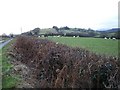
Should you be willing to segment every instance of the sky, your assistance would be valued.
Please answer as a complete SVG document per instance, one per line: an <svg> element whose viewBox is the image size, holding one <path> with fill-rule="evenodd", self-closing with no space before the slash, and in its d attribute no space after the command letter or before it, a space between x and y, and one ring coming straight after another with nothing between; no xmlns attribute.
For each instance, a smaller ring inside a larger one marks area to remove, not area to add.
<svg viewBox="0 0 120 90"><path fill-rule="evenodd" d="M15 34L19 34L21 33L21 29L22 27L22 32L24 32L32 30L37 27L41 28L51 28L54 26L62 27L63 26L67 26L73 28L86 28L86 29L90 28L96 30L108 29L113 28L117 28L118 26L118 1L120 0L1 0L0 3L0 35L4 33L8 34L12 33Z"/></svg>

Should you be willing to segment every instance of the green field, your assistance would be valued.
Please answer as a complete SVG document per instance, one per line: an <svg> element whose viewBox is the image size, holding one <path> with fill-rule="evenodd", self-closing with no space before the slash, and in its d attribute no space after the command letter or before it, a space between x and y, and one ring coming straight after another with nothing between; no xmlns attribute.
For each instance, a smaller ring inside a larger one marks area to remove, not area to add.
<svg viewBox="0 0 120 90"><path fill-rule="evenodd" d="M93 52L97 53L98 54L105 55L114 56L118 56L118 43L120 43L120 40L106 40L102 38L90 38L76 37L77 38L71 37L48 37L47 39L57 42L70 46L75 47L79 47L84 48Z"/></svg>

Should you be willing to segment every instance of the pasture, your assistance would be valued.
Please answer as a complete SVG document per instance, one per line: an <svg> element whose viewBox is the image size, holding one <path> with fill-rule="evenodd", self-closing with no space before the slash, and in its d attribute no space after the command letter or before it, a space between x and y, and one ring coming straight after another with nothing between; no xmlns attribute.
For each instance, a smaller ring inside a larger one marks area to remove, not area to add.
<svg viewBox="0 0 120 90"><path fill-rule="evenodd" d="M120 43L120 40L116 40L108 39L106 40L102 38L91 38L77 37L73 38L75 37L48 37L47 39L57 42L63 44L65 44L72 47L79 47L84 48L98 54L105 55L114 56L118 56L118 51L120 48L118 48L118 43Z"/></svg>

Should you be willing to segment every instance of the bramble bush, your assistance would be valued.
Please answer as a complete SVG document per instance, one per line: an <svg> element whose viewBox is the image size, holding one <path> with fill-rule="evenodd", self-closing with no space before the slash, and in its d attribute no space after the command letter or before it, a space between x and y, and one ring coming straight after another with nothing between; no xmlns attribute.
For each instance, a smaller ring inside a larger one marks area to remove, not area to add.
<svg viewBox="0 0 120 90"><path fill-rule="evenodd" d="M94 88L116 88L120 87L120 59L119 61L118 57L109 57L105 56L97 55L91 52L81 48L72 48L65 45L60 44L44 39L39 39L34 37L26 36L19 36L14 44L10 55L13 56L14 59L20 61L30 68L32 68L31 71L34 77L35 80L36 78L37 83L35 87L40 88L82 88L80 89L87 88L89 89Z"/></svg>

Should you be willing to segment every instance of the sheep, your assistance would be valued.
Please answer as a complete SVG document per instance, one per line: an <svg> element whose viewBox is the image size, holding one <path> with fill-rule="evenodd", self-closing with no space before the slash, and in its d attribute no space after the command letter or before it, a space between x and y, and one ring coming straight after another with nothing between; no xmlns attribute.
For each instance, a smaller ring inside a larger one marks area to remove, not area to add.
<svg viewBox="0 0 120 90"><path fill-rule="evenodd" d="M114 40L116 40L116 38L111 38Z"/></svg>
<svg viewBox="0 0 120 90"><path fill-rule="evenodd" d="M60 37L60 35L56 36L59 37Z"/></svg>
<svg viewBox="0 0 120 90"><path fill-rule="evenodd" d="M106 37L103 39L108 39Z"/></svg>

